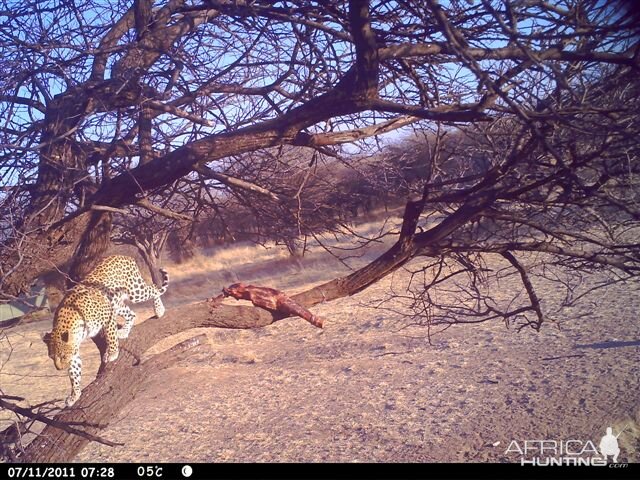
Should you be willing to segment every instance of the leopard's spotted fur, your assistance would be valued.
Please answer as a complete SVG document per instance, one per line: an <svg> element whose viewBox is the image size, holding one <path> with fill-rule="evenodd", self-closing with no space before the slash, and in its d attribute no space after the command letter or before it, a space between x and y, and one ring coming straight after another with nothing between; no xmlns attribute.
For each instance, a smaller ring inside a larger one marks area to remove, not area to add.
<svg viewBox="0 0 640 480"><path fill-rule="evenodd" d="M48 347L49 356L53 359L56 368L60 370L68 368L72 391L66 401L67 407L72 405L80 398L81 360L79 355L80 345L83 340L94 336L103 330L107 343L107 349L102 360L106 363L117 359L119 352L118 338L127 338L135 321L135 313L124 303L127 299L136 304L153 298L155 314L160 318L165 310L160 297L166 292L168 284L168 274L162 269L163 283L161 288L146 284L134 259L126 256L117 255L104 258L84 280L67 293L56 310L52 332L45 334L44 340ZM118 330L116 320L118 314L126 320L124 326Z"/></svg>

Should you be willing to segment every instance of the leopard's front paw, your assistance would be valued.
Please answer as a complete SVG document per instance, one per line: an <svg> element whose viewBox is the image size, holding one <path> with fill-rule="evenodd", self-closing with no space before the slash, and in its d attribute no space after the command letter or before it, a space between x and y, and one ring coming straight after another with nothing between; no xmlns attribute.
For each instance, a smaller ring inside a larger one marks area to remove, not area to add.
<svg viewBox="0 0 640 480"><path fill-rule="evenodd" d="M67 397L65 401L65 403L66 407L70 407L74 405L76 403L80 396L81 395L73 393Z"/></svg>
<svg viewBox="0 0 640 480"><path fill-rule="evenodd" d="M103 361L105 363L111 362L117 360L117 359L119 356L119 350L115 350L117 351L111 353L107 352L104 354Z"/></svg>

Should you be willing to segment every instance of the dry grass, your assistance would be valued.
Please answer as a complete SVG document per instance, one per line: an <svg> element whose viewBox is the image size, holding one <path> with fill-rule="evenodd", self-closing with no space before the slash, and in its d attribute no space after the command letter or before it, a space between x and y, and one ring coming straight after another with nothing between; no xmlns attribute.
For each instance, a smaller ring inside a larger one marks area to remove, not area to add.
<svg viewBox="0 0 640 480"><path fill-rule="evenodd" d="M205 296L217 295L223 286L238 282L266 285L294 294L341 275L345 275L371 261L392 243L396 238L388 233L397 230L401 220L397 218L382 225L379 219L359 224L355 230L361 243L366 243L368 238L375 240L354 250L353 236L351 232L346 230L341 234L323 236L317 240L312 239L307 243L304 257L297 263L292 260L286 247L269 242L264 245L257 245L241 242L229 246L209 248L198 252L193 258L179 264L169 261L164 263L171 276L171 286L167 295L168 302L173 305L202 300L202 292L207 292ZM325 247L332 249L336 257L328 253ZM381 234L388 234L378 240Z"/></svg>

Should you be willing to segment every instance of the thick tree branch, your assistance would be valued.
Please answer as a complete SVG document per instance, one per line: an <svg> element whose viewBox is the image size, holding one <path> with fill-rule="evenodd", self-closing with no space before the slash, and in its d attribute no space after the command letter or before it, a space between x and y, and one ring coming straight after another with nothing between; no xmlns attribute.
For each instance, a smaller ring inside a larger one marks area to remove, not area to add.
<svg viewBox="0 0 640 480"><path fill-rule="evenodd" d="M121 344L121 352L118 361L106 366L103 375L82 391L82 396L72 409L66 410L56 417L56 421L63 422L73 421L80 411L84 420L88 422L110 418L135 397L148 373L143 364L139 367L139 360L146 351L162 339L191 328L212 327L241 329L263 327L288 316L279 312L269 312L260 308L222 305L213 299L169 310L162 318L150 320L135 327L130 337ZM406 263L416 251L411 242L411 236L415 231L422 208L423 200L408 203L404 217L402 232L399 240L390 250L366 267L348 276L334 280L292 297L294 303L306 307L356 293ZM48 461L69 461L87 444L86 439L74 437L54 427L47 427L40 437L30 444L23 460L31 462Z"/></svg>
<svg viewBox="0 0 640 480"><path fill-rule="evenodd" d="M285 200L279 195L265 188L250 182L224 174L216 172L205 165L196 165L195 170L206 178L212 179L217 181L232 188L238 188L244 190L253 192L268 197L277 202L281 202Z"/></svg>
<svg viewBox="0 0 640 480"><path fill-rule="evenodd" d="M355 81L353 86L357 95L369 99L378 98L378 79L379 71L378 52L375 35L371 27L369 8L369 0L350 0L349 5L349 18L352 37L355 45L356 55Z"/></svg>
<svg viewBox="0 0 640 480"><path fill-rule="evenodd" d="M193 217L175 212L165 208L160 207L154 204L147 199L143 198L136 201L135 205L141 207L170 219L182 221L192 222L194 221Z"/></svg>
<svg viewBox="0 0 640 480"><path fill-rule="evenodd" d="M388 112L414 116L422 119L446 122L466 122L488 120L488 116L480 111L477 104L463 105L450 105L429 109L416 105L405 105L379 99L368 101L368 105L371 110Z"/></svg>
<svg viewBox="0 0 640 480"><path fill-rule="evenodd" d="M187 112L169 104L165 104L160 102L151 100L147 100L144 104L145 106L158 112L165 113L169 113L178 117L183 118L197 124L211 127L215 127L215 123L200 116L191 114Z"/></svg>
<svg viewBox="0 0 640 480"><path fill-rule="evenodd" d="M94 204L89 207L87 207L87 210L102 211L110 212L114 213L127 214L129 213L128 210L120 208L113 207L95 204Z"/></svg>
<svg viewBox="0 0 640 480"><path fill-rule="evenodd" d="M8 95L0 94L0 102L12 103L25 105L36 109L44 113L46 109L45 105L38 101L30 98L24 97L17 95Z"/></svg>
<svg viewBox="0 0 640 480"><path fill-rule="evenodd" d="M294 144L300 146L314 147L341 144L355 141L377 135L381 135L414 123L422 119L420 117L404 115L394 118L385 122L357 129L319 134L311 134L303 132L297 135Z"/></svg>
<svg viewBox="0 0 640 480"><path fill-rule="evenodd" d="M468 47L462 47L462 52L476 60L528 60L532 57L543 58L547 60L574 62L593 61L597 62L638 67L638 59L631 53L617 53L590 51L578 51L566 50L554 47L548 49L538 50L533 49L529 50L514 46L488 49ZM434 43L400 44L379 49L379 57L381 61L390 59L427 56L436 58L430 58L430 62L445 63L452 61L452 57L456 56L458 52L447 43L441 42L432 42ZM444 55L439 59L437 55Z"/></svg>

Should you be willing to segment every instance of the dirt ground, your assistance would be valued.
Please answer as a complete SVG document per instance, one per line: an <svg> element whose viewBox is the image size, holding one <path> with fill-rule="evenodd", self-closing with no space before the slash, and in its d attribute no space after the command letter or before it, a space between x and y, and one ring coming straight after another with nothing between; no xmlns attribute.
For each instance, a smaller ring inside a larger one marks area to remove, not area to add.
<svg viewBox="0 0 640 480"><path fill-rule="evenodd" d="M213 329L188 331L154 348L158 351L204 331L210 340L210 351L192 356L149 379L141 392L101 434L106 438L126 444L119 448L92 443L76 459L83 462L368 462L437 462L520 461L520 455L506 451L512 441L577 439L597 446L607 427L613 427L621 449L619 461L640 461L640 401L638 396L640 347L640 292L631 285L611 287L568 315L559 327L547 323L538 334L529 328L519 333L500 322L449 328L428 342L425 327L408 327L398 315L370 308L366 304L387 294L391 286L403 284L402 271L355 296L320 305L312 309L326 319L323 331L300 319L288 319L265 328L247 331ZM11 328L3 333L0 378L2 393L27 397L29 404L66 397L69 387L65 372L56 372L39 337L51 327L49 321ZM180 266L167 267L173 279L165 302L168 307L212 295L233 277L297 292L340 273L337 266L310 261L300 269L286 268L269 259L277 268L257 269L250 265L218 267L218 276L182 271ZM83 346L84 386L91 381L98 367L98 352L90 341ZM148 305L134 308L143 319L152 312ZM555 294L550 285L541 289L549 298ZM0 412L5 425L10 415Z"/></svg>

